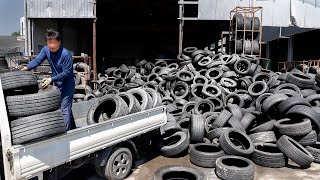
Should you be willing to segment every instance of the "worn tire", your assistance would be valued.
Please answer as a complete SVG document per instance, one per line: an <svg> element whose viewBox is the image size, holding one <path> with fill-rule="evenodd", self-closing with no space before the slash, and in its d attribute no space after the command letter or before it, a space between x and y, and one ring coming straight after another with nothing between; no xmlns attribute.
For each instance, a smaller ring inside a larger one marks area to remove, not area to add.
<svg viewBox="0 0 320 180"><path fill-rule="evenodd" d="M254 163L250 160L246 158L237 156L222 156L216 160L216 168L215 172L218 177L224 180L252 180L254 179L255 169Z"/></svg>
<svg viewBox="0 0 320 180"><path fill-rule="evenodd" d="M279 134L283 135L292 136L301 136L306 135L311 132L312 129L311 122L309 119L298 119L292 120L288 118L284 118L286 119L278 120L278 121L274 123L274 125L277 129L279 133Z"/></svg>
<svg viewBox="0 0 320 180"><path fill-rule="evenodd" d="M198 166L203 167L211 168L215 167L216 164L215 163L216 159L220 157L225 155L224 151L217 145L212 144L201 143L197 144L196 144L190 147L190 162Z"/></svg>
<svg viewBox="0 0 320 180"><path fill-rule="evenodd" d="M249 136L253 142L254 143L273 143L277 141L275 134L273 131L267 131L265 132L260 132L252 134L249 135Z"/></svg>
<svg viewBox="0 0 320 180"><path fill-rule="evenodd" d="M305 148L312 154L314 158L314 162L319 163L320 163L320 142L315 143L317 144L310 145Z"/></svg>
<svg viewBox="0 0 320 180"><path fill-rule="evenodd" d="M315 111L315 110L310 107L302 105L296 105L292 107L286 114L287 117L292 118L292 119L297 118L297 114L299 116L305 117L310 119L315 126L316 129L319 133L320 127L320 114Z"/></svg>
<svg viewBox="0 0 320 180"><path fill-rule="evenodd" d="M285 135L284 135L280 137L281 138L277 141L277 145L278 147L286 156L299 165L304 168L307 167L311 166L310 165L314 160L314 158L311 153L307 150L301 145L293 139Z"/></svg>
<svg viewBox="0 0 320 180"><path fill-rule="evenodd" d="M281 114L285 114L289 109L296 105L303 105L311 107L311 104L305 99L301 97L291 97L285 100L280 103L277 109L278 109L278 110Z"/></svg>
<svg viewBox="0 0 320 180"><path fill-rule="evenodd" d="M219 128L224 126L228 121L231 117L232 115L228 110L224 109L213 123L213 126L214 128L218 127Z"/></svg>
<svg viewBox="0 0 320 180"><path fill-rule="evenodd" d="M252 156L252 161L256 164L265 167L274 168L278 168L285 167L287 160L285 156L279 149L276 144L268 143L258 143L254 144L255 148L253 153Z"/></svg>
<svg viewBox="0 0 320 180"><path fill-rule="evenodd" d="M225 130L219 139L219 142L222 148L225 152L226 154L233 155L244 156L248 156L251 154L252 154L254 148L251 140L248 135L245 134L245 132L232 128ZM236 141L240 144L241 148L234 144L235 140ZM233 139L233 141L230 140Z"/></svg>
<svg viewBox="0 0 320 180"><path fill-rule="evenodd" d="M126 103L120 96L112 94L109 95L106 95L98 99L90 108L87 115L87 121L88 125L97 123L99 122L99 118L102 113L106 113L109 119L115 118L126 115L129 113L128 107Z"/></svg>
<svg viewBox="0 0 320 180"><path fill-rule="evenodd" d="M182 131L174 133L172 136L171 136L164 139L164 141L160 150L161 154L166 157L171 157L177 155L181 153L187 149L189 145L189 139L186 133Z"/></svg>
<svg viewBox="0 0 320 180"><path fill-rule="evenodd" d="M286 79L287 82L294 84L299 87L302 88L312 88L315 83L315 80L313 79L309 76L305 74L298 72L289 72Z"/></svg>
<svg viewBox="0 0 320 180"><path fill-rule="evenodd" d="M51 89L49 90L33 94L26 95L8 96L6 98L7 105L8 111L10 116L15 117L21 117L33 115L47 112L54 111L60 108L60 91L56 89Z"/></svg>
<svg viewBox="0 0 320 180"><path fill-rule="evenodd" d="M123 92L116 94L121 97L126 103L128 107L129 114L130 114L134 113L139 112L141 111L141 107L138 101L132 94L126 92Z"/></svg>
<svg viewBox="0 0 320 180"><path fill-rule="evenodd" d="M306 135L302 136L293 137L297 142L303 146L306 146L316 144L317 140L317 135L316 131L312 130L311 132Z"/></svg>
<svg viewBox="0 0 320 180"><path fill-rule="evenodd" d="M191 125L190 136L190 140L196 142L201 142L205 134L205 123L202 115L191 115Z"/></svg>
<svg viewBox="0 0 320 180"><path fill-rule="evenodd" d="M250 132L251 133L256 133L260 132L271 131L273 129L274 125L274 122L275 124L276 120L271 120L269 121L264 123L251 129Z"/></svg>
<svg viewBox="0 0 320 180"><path fill-rule="evenodd" d="M60 110L56 110L58 111L49 112L30 116L21 118L10 122L11 126L12 140L13 144L20 144L36 139L45 137L49 137L54 135L64 133L66 130L62 114Z"/></svg>
<svg viewBox="0 0 320 180"><path fill-rule="evenodd" d="M142 112L144 110L146 110L152 108L153 104L151 97L146 91L140 88L133 88L135 89L131 89L127 92L133 95L138 101L140 104Z"/></svg>
<svg viewBox="0 0 320 180"><path fill-rule="evenodd" d="M171 179L191 178L193 178L197 180L205 180L206 178L205 174L201 171L197 169L192 167L186 166L168 165L170 166L164 166L156 170L151 180L163 180L164 178Z"/></svg>
<svg viewBox="0 0 320 180"><path fill-rule="evenodd" d="M287 97L289 96L282 94L275 94L271 95L265 99L263 103L261 108L262 110L262 112L268 112L272 107L281 102L289 98Z"/></svg>
<svg viewBox="0 0 320 180"><path fill-rule="evenodd" d="M0 74L1 84L2 82L2 87L4 91L9 90L24 88L31 86L37 86L38 84L37 80L37 76L32 73L33 72L25 71L15 71L13 72L9 72Z"/></svg>

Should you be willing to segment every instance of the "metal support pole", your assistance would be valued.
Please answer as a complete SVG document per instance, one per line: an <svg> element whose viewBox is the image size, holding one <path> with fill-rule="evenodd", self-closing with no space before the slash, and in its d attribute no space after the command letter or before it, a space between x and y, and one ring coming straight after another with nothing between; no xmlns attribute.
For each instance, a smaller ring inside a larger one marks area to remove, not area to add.
<svg viewBox="0 0 320 180"><path fill-rule="evenodd" d="M287 59L288 62L292 62L293 60L293 36L289 36L288 42L288 46Z"/></svg>
<svg viewBox="0 0 320 180"><path fill-rule="evenodd" d="M178 54L181 55L183 50L182 51L183 45L183 22L184 24L183 19L183 3L179 3L179 50Z"/></svg>
<svg viewBox="0 0 320 180"><path fill-rule="evenodd" d="M28 23L27 10L28 12L27 5L27 0L24 0L24 16L25 32L25 50L24 55L30 55L28 52L28 40L29 42L28 37L29 33L28 30Z"/></svg>
<svg viewBox="0 0 320 180"><path fill-rule="evenodd" d="M96 55L96 21L98 20L94 19L93 24L93 80L96 81L97 79L97 70ZM94 89L96 89L96 84L94 84Z"/></svg>

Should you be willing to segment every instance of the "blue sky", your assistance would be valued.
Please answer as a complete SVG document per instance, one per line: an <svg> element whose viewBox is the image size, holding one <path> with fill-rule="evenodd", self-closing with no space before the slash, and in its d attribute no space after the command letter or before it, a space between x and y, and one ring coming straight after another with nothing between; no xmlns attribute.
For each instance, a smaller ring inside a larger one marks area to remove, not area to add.
<svg viewBox="0 0 320 180"><path fill-rule="evenodd" d="M24 0L0 0L0 35L11 35L11 33L15 31L19 31L19 25L20 19L23 15L24 17Z"/></svg>

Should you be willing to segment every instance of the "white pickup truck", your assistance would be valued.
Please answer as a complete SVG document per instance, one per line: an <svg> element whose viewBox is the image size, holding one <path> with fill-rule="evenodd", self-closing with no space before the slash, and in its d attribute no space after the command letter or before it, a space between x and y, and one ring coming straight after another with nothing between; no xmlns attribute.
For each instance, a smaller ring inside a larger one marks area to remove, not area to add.
<svg viewBox="0 0 320 180"><path fill-rule="evenodd" d="M2 88L1 79L0 82L0 118L1 141L3 168L4 176L6 180L21 180L30 179L37 176L38 180L51 178L45 177L44 172L49 172L80 167L84 163L93 161L95 165L96 171L100 176L111 179L122 179L126 177L130 171L132 166L132 162L135 158L139 158L139 154L135 143L135 139L139 139L137 137L147 133L154 133L159 132L161 126L167 124L166 108L162 106L110 120L101 123L90 125L85 125L85 117L79 117L75 114L76 122L78 128L67 132L64 134L30 143L21 145L12 145L10 128L7 113L4 94ZM78 111L75 108L74 113Z"/></svg>

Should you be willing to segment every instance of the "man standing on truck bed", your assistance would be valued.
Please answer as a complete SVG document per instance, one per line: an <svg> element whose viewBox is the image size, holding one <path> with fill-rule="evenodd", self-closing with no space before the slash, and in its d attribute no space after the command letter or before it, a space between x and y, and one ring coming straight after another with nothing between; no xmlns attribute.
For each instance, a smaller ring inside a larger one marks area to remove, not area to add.
<svg viewBox="0 0 320 180"><path fill-rule="evenodd" d="M73 59L69 51L61 46L61 36L59 32L52 30L48 30L45 36L47 42L47 46L43 47L40 53L34 60L30 61L28 65L20 70L24 71L31 70L35 68L39 65L46 59L48 60L52 71L52 77L43 79L43 83L42 87L46 88L50 85L52 81L56 83L55 84L59 89L61 93L61 110L63 115L64 121L66 128L66 130L70 130L76 128L74 120L72 113L72 104L74 92L75 85L73 71Z"/></svg>

